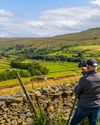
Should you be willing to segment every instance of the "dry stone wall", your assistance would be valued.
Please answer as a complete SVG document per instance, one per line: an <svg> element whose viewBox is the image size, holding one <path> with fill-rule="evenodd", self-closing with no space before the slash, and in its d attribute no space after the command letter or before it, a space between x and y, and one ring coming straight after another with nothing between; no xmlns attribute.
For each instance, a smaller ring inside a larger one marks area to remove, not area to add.
<svg viewBox="0 0 100 125"><path fill-rule="evenodd" d="M48 116L52 119L53 119L60 113L62 115L63 119L67 119L69 115L70 111L71 110L74 99L75 98L73 94L72 86L70 83L69 85L65 84L63 85L62 85L40 88L36 90L34 88L30 93L29 91L30 96L37 107L37 103L38 105L41 109L48 113ZM5 96L0 97L0 125L32 125L33 119L33 114L31 112L28 104L24 94L23 92L17 92L16 95L9 97L3 97Z"/></svg>

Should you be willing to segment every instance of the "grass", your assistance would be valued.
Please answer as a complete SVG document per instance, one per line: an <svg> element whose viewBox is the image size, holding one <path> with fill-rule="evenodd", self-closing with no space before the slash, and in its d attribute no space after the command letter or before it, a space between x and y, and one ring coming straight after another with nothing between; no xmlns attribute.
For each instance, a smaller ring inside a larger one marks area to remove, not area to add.
<svg viewBox="0 0 100 125"><path fill-rule="evenodd" d="M67 45L72 45L76 44L80 45L84 44L82 45L87 44L94 44L94 43L98 44L96 43L100 44L100 28L94 28L96 29L91 29L78 33L69 34L54 36L56 37L40 38L0 38L0 48L5 47L12 45L23 45L27 46L30 45L32 47L44 48L45 47L57 47ZM82 41L82 42L79 41L83 40Z"/></svg>
<svg viewBox="0 0 100 125"><path fill-rule="evenodd" d="M78 50L79 52L79 50L84 52L86 54L91 53L89 54L94 53L100 52L100 45L85 45L83 46L71 47L70 46L69 51L72 51L73 52Z"/></svg>
<svg viewBox="0 0 100 125"><path fill-rule="evenodd" d="M67 121L64 121L61 116L56 117L56 119L55 120L51 120L46 113L42 111L42 116L41 115L40 111L39 113L38 111L37 117L33 118L33 125L52 125L53 122L53 125L66 125L67 123Z"/></svg>
<svg viewBox="0 0 100 125"><path fill-rule="evenodd" d="M92 58L96 58L99 62L100 60L100 45L83 45L85 46L81 45L83 46L71 47L70 46L69 51L74 52L72 53L76 52L80 52L78 51L83 52L83 56L87 59Z"/></svg>
<svg viewBox="0 0 100 125"><path fill-rule="evenodd" d="M72 34L59 36L48 38L37 38L39 39L28 38L30 39L26 38L20 39L16 38L6 39L0 39L1 40L0 45L0 47L3 47L14 44L14 45L21 44L19 45L24 45L28 48L29 46L27 45L31 45L31 47L43 48L48 47L54 47L59 49L60 47L67 46L71 46L67 48L67 47L63 50L62 48L62 51L57 51L50 54L48 55L64 55L68 57L70 57L74 56L80 51L84 51L85 56L88 58L92 57L96 57L99 61L100 59L100 27L99 29L95 29L89 30L79 33ZM33 82L34 86L34 87L38 88L42 87L51 86L62 84L70 84L74 82L79 80L80 76L80 71L77 67L77 63L61 62L55 62L39 61L40 63L48 68L50 72L46 76L49 78L54 78L49 80L41 82ZM14 80L9 80L1 82L0 81L0 85L1 89L3 87L6 89L0 90L0 95L12 95L16 93L18 91L22 91L22 89L20 86L16 86L20 84L19 83L17 79L12 79ZM50 121L46 115L47 114L43 114L43 119L38 111L38 118L37 116L35 120L34 118L34 124L32 125L47 125L51 124L49 123ZM9 60L8 61L4 59L0 59L0 72L4 72L7 68L10 68L10 63L8 62L17 57L16 55L11 55ZM63 121L61 116L59 115L55 120L55 124L58 125L65 125L64 121ZM30 81L31 77L27 78L22 78L23 83L30 83ZM26 84L28 85L25 85L28 90L32 90L32 85L30 84ZM34 61L27 59L29 60L25 60L22 62L28 63ZM87 119L85 122L85 125L88 125ZM97 37L97 39L94 39L94 37ZM63 77L64 78L59 78L59 77ZM100 125L100 123L97 124ZM8 88L5 87L10 87Z"/></svg>
<svg viewBox="0 0 100 125"><path fill-rule="evenodd" d="M54 52L50 54L47 55L63 55L69 57L71 57L75 55L74 53L69 53L62 51L58 51Z"/></svg>
<svg viewBox="0 0 100 125"><path fill-rule="evenodd" d="M65 71L71 71L76 70L74 71L79 70L78 65L78 63L68 62L55 62L43 61L39 61L39 63L47 67L48 68L50 73L58 72ZM37 60L37 62L38 62L38 61Z"/></svg>
<svg viewBox="0 0 100 125"><path fill-rule="evenodd" d="M52 78L54 79L62 77L69 76L78 75L80 72L79 68L77 68L77 63L61 62L51 62L43 61L39 61L40 64L45 66L50 70L49 74L46 75L48 79ZM13 87L18 85L18 80L16 79L11 79L13 80L9 80L0 82L0 88ZM8 62L1 60L2 63L0 65L0 72L4 72L7 68L10 68L10 66ZM29 78L22 78L22 81L25 83L29 83L31 78L32 77L27 77ZM34 61L32 60L24 60L23 63L28 63ZM11 68L18 71L20 69L17 69ZM39 87L42 86L44 85L42 84L41 86L39 83ZM49 84L51 83L47 84L47 85L51 85ZM46 86L45 83L44 86Z"/></svg>
<svg viewBox="0 0 100 125"><path fill-rule="evenodd" d="M77 66L78 64L77 63L69 62L57 62L43 61L37 61L35 60L35 61L40 63L42 65L46 66L49 70L50 75L52 73L68 72L70 73L71 70L71 72L78 71L79 71L79 68ZM2 63L1 61L0 66L1 72L7 70L5 69L10 68L10 64L6 62L6 64L2 59ZM25 59L27 60L22 61L22 63L30 63L34 61L34 60L30 59Z"/></svg>
<svg viewBox="0 0 100 125"><path fill-rule="evenodd" d="M35 60L35 61L40 63L40 64L45 66L49 69L49 73L46 75L49 79L50 77L55 78L67 76L76 75L80 73L81 72L79 68L78 67L78 63L68 62L57 62L43 61L39 61ZM34 61L29 59L28 60L24 60L23 63L28 63Z"/></svg>
<svg viewBox="0 0 100 125"><path fill-rule="evenodd" d="M5 72L5 67L4 69L0 68L0 73Z"/></svg>
<svg viewBox="0 0 100 125"><path fill-rule="evenodd" d="M76 66L79 65L77 63L67 62L54 62L40 61L41 64L45 66L49 69L49 73L46 75L49 79L50 77L55 78L62 77L66 76L77 75L80 73L80 69Z"/></svg>
<svg viewBox="0 0 100 125"><path fill-rule="evenodd" d="M59 102L58 106L59 112L56 113L56 116L53 117L53 120L50 116L50 115L49 111L45 112L44 111L40 106L38 101L37 100L38 104L38 105L36 109L38 109L36 111L36 115L33 119L33 125L67 125L68 120L67 119L65 120L62 115L62 102L60 99ZM82 120L78 125L89 125L89 123L88 118L86 118ZM100 122L97 122L97 125L100 125Z"/></svg>
<svg viewBox="0 0 100 125"><path fill-rule="evenodd" d="M0 72L4 72L6 69L10 67L9 62L8 61L4 59L0 59Z"/></svg>
<svg viewBox="0 0 100 125"><path fill-rule="evenodd" d="M100 45L90 45L88 46L80 46L75 48L75 49L86 50L95 51L93 52L97 51L95 52L100 51Z"/></svg>
<svg viewBox="0 0 100 125"><path fill-rule="evenodd" d="M57 54L62 55L60 54L65 55L69 57L71 57L76 54L80 49L80 51L84 51L85 56L88 58L92 57L93 56L97 56L98 60L100 60L100 38L100 34L99 33L100 29L96 28L96 29L89 30L79 33L72 34L66 35L57 36L49 38L39 38L35 39L31 38L24 38L20 39L16 38L6 39L0 39L1 40L0 45L3 46L7 47L9 43L10 46L13 40L13 45L18 45L16 44L25 45L26 48L27 46L27 50L30 47L42 48L42 47L44 48L48 46L48 48L51 47L58 48L54 50L58 50L58 51L52 53L49 55L55 55ZM45 75L49 78L53 78L55 79L61 77L76 75L80 74L80 72L81 72L79 68L77 68L78 63L64 62L55 62L43 61L39 61L40 64L46 66L49 70L49 74ZM13 59L14 59L19 55L10 55L11 58L7 60L5 59L0 59L0 72L4 72L7 68L10 68L10 64L9 62ZM0 87L4 87L8 86L17 85L17 83L15 79L14 80L10 80L2 82L0 82ZM27 59L22 62L28 63L33 61L34 60ZM23 78L24 83L25 82L29 82L30 78L30 77L28 78ZM65 47L64 49L60 49L60 52L59 49L60 48L62 48ZM94 39L94 37L97 37L97 39ZM15 49L12 50L15 51ZM8 52L10 52L9 50ZM5 42L2 42L3 41ZM29 46L30 45L32 46Z"/></svg>
<svg viewBox="0 0 100 125"><path fill-rule="evenodd" d="M79 80L80 76L72 76L70 77L66 77L53 80L53 79L48 80L41 82L43 81L37 82L33 82L33 84L35 88L39 88L48 86L52 86L64 84L69 84L70 86L72 82L73 83ZM4 88L5 88L5 89L2 89L0 91L0 95L12 95L19 91L22 91L22 89L17 79L14 80L16 82L13 82L13 80L3 81L5 82L1 82L3 83L1 84L3 88ZM32 84L31 83L24 86L30 91L31 89L32 91ZM30 79L27 78L27 79L22 78L23 83L28 82L30 82ZM12 85L9 84L15 85L19 85L14 87L9 87ZM9 88L6 88L5 87L7 87ZM4 85L6 86L3 86Z"/></svg>
<svg viewBox="0 0 100 125"><path fill-rule="evenodd" d="M78 75L77 71L76 73L73 71L62 71L60 72L48 73L50 74L46 75L48 78L55 78L53 79L61 77L66 77L76 75Z"/></svg>
<svg viewBox="0 0 100 125"><path fill-rule="evenodd" d="M18 80L16 79L11 79L13 80L8 80L0 82L0 85L1 89L3 87L8 87L18 85ZM29 78L22 78L23 82L25 83L30 82L31 77L27 77Z"/></svg>
<svg viewBox="0 0 100 125"><path fill-rule="evenodd" d="M37 114L35 118L33 118L33 125L53 125L51 124L56 125L67 125L67 120L64 120L61 115L61 113L57 115L55 119L51 120L53 119L50 119L48 115L46 115L48 114L43 111L42 112L42 116L41 113L39 110L38 110ZM87 118L85 118L85 119L81 121L78 125L89 125L89 122ZM98 124L96 125L100 125L100 121L96 123Z"/></svg>

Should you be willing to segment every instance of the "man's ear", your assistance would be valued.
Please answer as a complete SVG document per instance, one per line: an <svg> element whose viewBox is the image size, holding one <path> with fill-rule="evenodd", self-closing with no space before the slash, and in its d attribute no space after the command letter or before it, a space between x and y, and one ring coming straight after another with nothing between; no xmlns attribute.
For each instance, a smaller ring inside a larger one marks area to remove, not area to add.
<svg viewBox="0 0 100 125"><path fill-rule="evenodd" d="M90 69L91 68L87 65L86 67L88 71Z"/></svg>

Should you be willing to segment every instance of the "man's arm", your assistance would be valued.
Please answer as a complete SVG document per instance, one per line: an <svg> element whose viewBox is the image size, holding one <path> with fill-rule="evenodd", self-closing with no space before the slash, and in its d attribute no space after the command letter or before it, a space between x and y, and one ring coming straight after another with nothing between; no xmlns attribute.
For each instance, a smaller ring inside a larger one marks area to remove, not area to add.
<svg viewBox="0 0 100 125"><path fill-rule="evenodd" d="M79 83L75 86L74 90L75 94L79 96L82 92L84 87L84 85L86 81L86 80L83 76L81 79L80 77Z"/></svg>

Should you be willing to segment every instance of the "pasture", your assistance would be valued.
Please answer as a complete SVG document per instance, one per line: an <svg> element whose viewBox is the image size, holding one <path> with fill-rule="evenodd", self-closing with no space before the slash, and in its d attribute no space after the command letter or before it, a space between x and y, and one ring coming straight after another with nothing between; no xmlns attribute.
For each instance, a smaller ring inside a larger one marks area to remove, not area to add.
<svg viewBox="0 0 100 125"><path fill-rule="evenodd" d="M41 65L45 66L49 69L49 73L46 75L48 79L56 79L61 77L65 77L74 76L72 75L76 76L80 74L80 69L77 67L78 63L66 62L54 62L40 61L36 61L35 59L35 61L40 63ZM18 84L18 80L14 79L10 80L8 80L0 82L0 88L3 88L17 86ZM0 72L2 72L6 71L6 69L10 68L10 63L6 62L2 60L2 63L0 65ZM23 82L25 83L29 83L31 78L33 77L29 77L27 78L22 78ZM25 60L21 62L25 63L29 63L33 61L34 60ZM13 69L17 71L20 69Z"/></svg>

